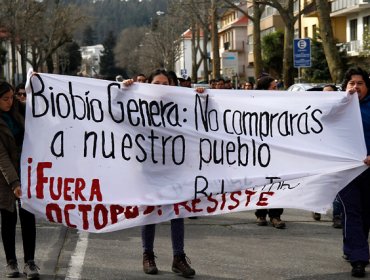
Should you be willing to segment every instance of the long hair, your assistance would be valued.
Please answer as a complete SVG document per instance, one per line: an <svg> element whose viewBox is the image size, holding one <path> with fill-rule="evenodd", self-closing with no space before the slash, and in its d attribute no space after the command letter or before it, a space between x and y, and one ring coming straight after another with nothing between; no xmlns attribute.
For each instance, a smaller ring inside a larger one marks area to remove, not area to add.
<svg viewBox="0 0 370 280"><path fill-rule="evenodd" d="M256 84L256 90L266 90L268 89L270 85L275 79L270 76L264 76L259 79L258 80Z"/></svg>
<svg viewBox="0 0 370 280"><path fill-rule="evenodd" d="M159 75L163 75L167 77L169 82L170 82L170 78L167 71L163 69L158 69L154 71L153 71L148 78L148 83L152 83L152 82L154 78L155 77Z"/></svg>
<svg viewBox="0 0 370 280"><path fill-rule="evenodd" d="M20 122L19 116L21 108L22 108L22 104L13 96L13 102L10 110L9 113L12 116L19 122ZM10 91L14 94L14 88L12 85L5 81L0 81L0 98L5 94ZM1 110L0 113L1 115Z"/></svg>

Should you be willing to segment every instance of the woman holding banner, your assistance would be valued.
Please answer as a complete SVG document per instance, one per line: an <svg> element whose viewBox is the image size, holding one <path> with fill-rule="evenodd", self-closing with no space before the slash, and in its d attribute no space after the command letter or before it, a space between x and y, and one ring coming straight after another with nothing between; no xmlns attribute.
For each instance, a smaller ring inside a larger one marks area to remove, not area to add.
<svg viewBox="0 0 370 280"><path fill-rule="evenodd" d="M286 226L285 222L281 221L281 216L283 212L283 208L275 208L273 209L259 209L255 211L255 214L257 218L257 225L260 226L267 226L268 222L267 224L266 216L269 215L270 221L273 227L274 227L278 229L284 229ZM275 79L270 76L264 76L260 78L259 78L256 85L256 90L277 90L277 84Z"/></svg>
<svg viewBox="0 0 370 280"><path fill-rule="evenodd" d="M28 279L39 279L38 268L34 261L36 235L35 216L22 208L20 205L19 199L22 195L19 176L20 162L20 158L24 133L24 120L17 107L18 103L14 98L14 91L12 86L8 83L4 81L0 83L0 182L0 202L1 224L1 234L7 262L6 272L6 276L10 278L19 277L19 272L16 254L15 238L16 234L17 214L16 203L18 206L22 233L24 257L24 271Z"/></svg>
<svg viewBox="0 0 370 280"><path fill-rule="evenodd" d="M173 256L172 271L180 274L185 277L190 277L195 275L195 270L189 266L189 259L184 252L184 218L171 219L171 236L173 252ZM155 232L156 225L153 224L143 226L141 231L143 248L143 269L146 274L158 274L158 269L155 262L154 246ZM167 71L159 69L150 74L147 82L152 84L163 85L171 85L171 79ZM134 80L131 79L123 81L123 86L129 86L133 84ZM199 89L197 91L200 93L205 90Z"/></svg>
<svg viewBox="0 0 370 280"><path fill-rule="evenodd" d="M343 228L343 249L346 259L351 263L352 269L352 276L357 277L365 277L365 268L369 262L369 247L368 240L370 225L370 169L368 168L338 193L339 200L341 201L343 208L343 218L342 222ZM370 166L370 98L369 92L370 88L370 81L368 73L360 68L352 68L346 72L342 88L351 94L357 93L360 103L360 108L367 151L367 156L364 163Z"/></svg>

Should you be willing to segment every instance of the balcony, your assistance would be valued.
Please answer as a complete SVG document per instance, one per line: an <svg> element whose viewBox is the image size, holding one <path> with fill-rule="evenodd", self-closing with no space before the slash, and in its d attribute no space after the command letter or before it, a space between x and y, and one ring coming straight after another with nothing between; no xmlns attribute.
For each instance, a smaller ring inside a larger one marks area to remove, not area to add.
<svg viewBox="0 0 370 280"><path fill-rule="evenodd" d="M336 0L331 3L331 12L332 10L331 16L343 16L348 15L352 13L357 13L363 10L363 9L370 8L370 0Z"/></svg>
<svg viewBox="0 0 370 280"><path fill-rule="evenodd" d="M360 40L356 40L354 41L346 42L344 46L349 56L356 56L362 51L362 47L361 42Z"/></svg>
<svg viewBox="0 0 370 280"><path fill-rule="evenodd" d="M304 14L303 12L304 17L315 17L317 16L317 12L315 2L313 0L309 1L310 0L305 0L304 3L303 7Z"/></svg>

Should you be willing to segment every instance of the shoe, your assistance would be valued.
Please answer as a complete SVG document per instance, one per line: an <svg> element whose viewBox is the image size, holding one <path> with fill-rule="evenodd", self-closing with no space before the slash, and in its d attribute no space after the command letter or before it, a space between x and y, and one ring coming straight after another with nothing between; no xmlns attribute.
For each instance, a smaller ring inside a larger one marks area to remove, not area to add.
<svg viewBox="0 0 370 280"><path fill-rule="evenodd" d="M260 226L267 226L268 223L267 222L265 217L257 217L257 225Z"/></svg>
<svg viewBox="0 0 370 280"><path fill-rule="evenodd" d="M341 229L342 227L342 221L340 216L334 216L333 219L333 225L332 223L333 228Z"/></svg>
<svg viewBox="0 0 370 280"><path fill-rule="evenodd" d="M35 264L36 263L32 260L29 261L28 260L24 267L24 273L27 277L27 279L39 279L39 274L38 270L41 269Z"/></svg>
<svg viewBox="0 0 370 280"><path fill-rule="evenodd" d="M351 263L352 267L351 275L354 277L356 277L361 278L365 276L365 270L366 264L363 262L353 262L355 263Z"/></svg>
<svg viewBox="0 0 370 280"><path fill-rule="evenodd" d="M195 275L195 270L191 268L189 264L191 264L190 260L185 254L181 254L179 255L175 255L173 261L172 267L172 271L176 273L180 273L185 277L190 277Z"/></svg>
<svg viewBox="0 0 370 280"><path fill-rule="evenodd" d="M158 272L158 270L155 261L155 257L156 257L153 252L144 252L143 257L143 269L146 274L157 274Z"/></svg>
<svg viewBox="0 0 370 280"><path fill-rule="evenodd" d="M272 223L272 226L278 229L284 229L286 226L285 222L284 222L278 217L273 217L275 218L270 218L270 222Z"/></svg>
<svg viewBox="0 0 370 280"><path fill-rule="evenodd" d="M18 264L16 260L9 260L6 267L6 277L9 278L15 278L19 277L19 273Z"/></svg>
<svg viewBox="0 0 370 280"><path fill-rule="evenodd" d="M321 214L319 213L314 212L313 211L312 216L315 221L320 221L321 219Z"/></svg>

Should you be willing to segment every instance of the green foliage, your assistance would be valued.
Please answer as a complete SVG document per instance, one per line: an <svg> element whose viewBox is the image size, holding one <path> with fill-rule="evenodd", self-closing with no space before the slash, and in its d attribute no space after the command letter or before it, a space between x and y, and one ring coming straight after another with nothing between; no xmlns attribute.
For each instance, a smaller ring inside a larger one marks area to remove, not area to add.
<svg viewBox="0 0 370 280"><path fill-rule="evenodd" d="M364 25L363 42L363 49L360 53L360 56L368 58L369 56L370 58L370 30L369 26L365 25Z"/></svg>
<svg viewBox="0 0 370 280"><path fill-rule="evenodd" d="M60 64L59 63L60 70L59 68L59 73L61 73L69 75L76 75L79 70L81 63L82 59L80 50L80 46L75 42L71 42L66 44L63 48L62 55L59 56L59 60Z"/></svg>
<svg viewBox="0 0 370 280"><path fill-rule="evenodd" d="M156 11L167 11L167 6L168 0L129 0L125 1L119 0L107 0L103 1L91 0L63 0L64 3L79 5L82 13L85 13L91 17L91 27L94 32L96 37L94 43L95 44L101 43L107 36L107 30L112 31L116 37L123 29L130 27L150 26L152 19L156 17ZM76 38L80 41L83 42L83 38Z"/></svg>
<svg viewBox="0 0 370 280"><path fill-rule="evenodd" d="M322 42L321 41L321 37L318 35L311 39L311 67L307 68L304 68L303 75L303 80L309 82L331 82L331 76L329 68L324 51ZM340 51L340 55L344 66L346 67L347 61L347 55L345 51Z"/></svg>
<svg viewBox="0 0 370 280"><path fill-rule="evenodd" d="M96 38L96 34L92 27L90 26L86 27L83 32L82 45L85 46L90 46L95 45L97 41Z"/></svg>
<svg viewBox="0 0 370 280"><path fill-rule="evenodd" d="M123 70L115 66L115 58L114 49L116 45L116 38L111 30L103 43L104 49L100 58L100 74L104 76L102 77L109 80L115 80L116 75L122 75ZM124 76L126 76L125 74L124 72Z"/></svg>
<svg viewBox="0 0 370 280"><path fill-rule="evenodd" d="M267 68L269 73L274 77L281 78L282 73L284 50L284 33L281 31L277 31L267 35L262 38L262 59L264 64L264 68Z"/></svg>
<svg viewBox="0 0 370 280"><path fill-rule="evenodd" d="M331 77L328 65L326 59L322 44L323 43L317 40L317 36L311 40L311 67L309 68L305 68L304 70L303 77L305 81L315 82L319 82L330 81Z"/></svg>

